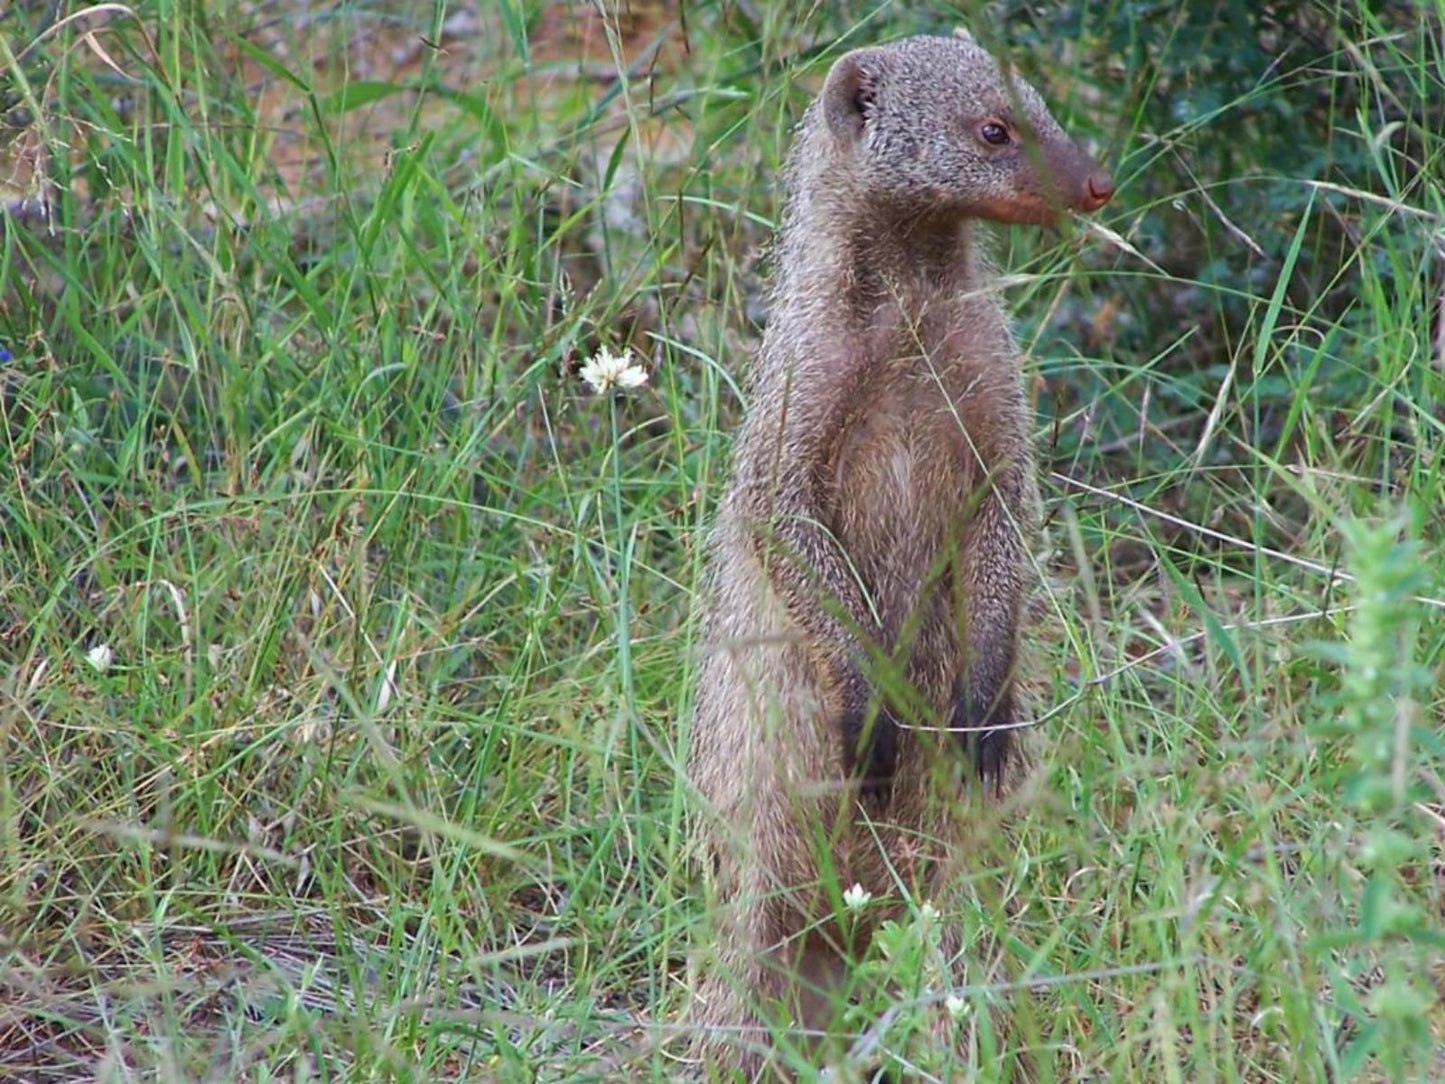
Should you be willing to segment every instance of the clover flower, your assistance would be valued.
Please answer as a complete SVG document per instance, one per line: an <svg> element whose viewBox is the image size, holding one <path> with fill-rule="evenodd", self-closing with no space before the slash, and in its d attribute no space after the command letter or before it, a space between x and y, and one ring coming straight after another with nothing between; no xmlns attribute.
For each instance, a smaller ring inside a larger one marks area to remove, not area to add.
<svg viewBox="0 0 1445 1084"><path fill-rule="evenodd" d="M844 892L842 898L845 905L852 910L858 910L864 907L872 898L872 894L858 883L855 884Z"/></svg>
<svg viewBox="0 0 1445 1084"><path fill-rule="evenodd" d="M634 362L631 351L627 349L615 354L604 345L581 367L580 375L596 394L603 394L615 388L625 390L635 388L647 382L648 376L646 369Z"/></svg>

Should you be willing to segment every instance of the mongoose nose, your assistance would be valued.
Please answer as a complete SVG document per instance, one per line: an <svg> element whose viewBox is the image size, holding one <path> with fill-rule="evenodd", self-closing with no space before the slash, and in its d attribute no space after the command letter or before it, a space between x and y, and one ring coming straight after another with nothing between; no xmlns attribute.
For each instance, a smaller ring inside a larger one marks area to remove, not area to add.
<svg viewBox="0 0 1445 1084"><path fill-rule="evenodd" d="M1098 210L1108 202L1114 193L1115 187L1111 176L1103 170L1099 170L1089 175L1085 183L1086 193L1086 203L1090 211Z"/></svg>

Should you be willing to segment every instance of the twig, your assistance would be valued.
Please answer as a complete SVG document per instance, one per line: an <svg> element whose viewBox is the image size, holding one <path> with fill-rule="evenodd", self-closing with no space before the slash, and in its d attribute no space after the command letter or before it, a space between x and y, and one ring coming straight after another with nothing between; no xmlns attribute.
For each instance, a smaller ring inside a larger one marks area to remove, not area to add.
<svg viewBox="0 0 1445 1084"><path fill-rule="evenodd" d="M1084 688L1059 703L1032 721L1031 725L1039 725L1061 712L1084 697L1089 689L1107 682L1134 668L1142 665L1163 654L1178 650L1208 636L1208 630L1202 630L1178 639L1173 640L1098 676L1088 679L1084 684ZM1272 626L1330 617L1353 611L1356 607L1352 604L1327 609L1252 621L1238 622L1221 626L1222 631L1255 630Z"/></svg>
<svg viewBox="0 0 1445 1084"><path fill-rule="evenodd" d="M1236 546L1253 553L1261 554L1330 578L1334 582L1355 582L1357 578L1348 573L1322 565L1316 562L1267 547L1257 545L1246 540L1192 522L1134 500L1122 494L1091 485L1052 470L1048 475L1051 479L1094 495L1112 500L1132 509L1201 535ZM1419 595L1411 596L1413 601L1445 611L1445 600Z"/></svg>

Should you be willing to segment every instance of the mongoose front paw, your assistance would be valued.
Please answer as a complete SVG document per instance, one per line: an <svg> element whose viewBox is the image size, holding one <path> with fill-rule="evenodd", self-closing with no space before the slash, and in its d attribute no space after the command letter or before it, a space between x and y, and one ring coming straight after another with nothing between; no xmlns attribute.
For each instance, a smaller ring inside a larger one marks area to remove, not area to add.
<svg viewBox="0 0 1445 1084"><path fill-rule="evenodd" d="M886 702L878 706L878 710L870 714L870 689L861 682L851 690L846 702L840 728L845 762L851 776L858 780L863 798L880 807L886 799L896 770L899 724L896 714Z"/></svg>
<svg viewBox="0 0 1445 1084"><path fill-rule="evenodd" d="M1001 786L1001 773L1009 753L1015 721L1015 710L1011 691L1006 689L989 698L965 692L957 699L952 716L951 727L960 747L972 756L978 776L986 784Z"/></svg>

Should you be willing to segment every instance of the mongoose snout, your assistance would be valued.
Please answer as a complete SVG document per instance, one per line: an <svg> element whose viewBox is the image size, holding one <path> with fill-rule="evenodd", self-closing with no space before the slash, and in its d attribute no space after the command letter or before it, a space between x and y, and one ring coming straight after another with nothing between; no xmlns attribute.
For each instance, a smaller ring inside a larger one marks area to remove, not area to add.
<svg viewBox="0 0 1445 1084"><path fill-rule="evenodd" d="M1112 176L1095 162L1089 154L1070 141L1060 156L1064 161L1057 164L1051 160L1049 164L1058 182L1059 189L1064 195L1063 203L1071 210L1084 214L1092 213L1102 208L1113 196L1115 188Z"/></svg>
<svg viewBox="0 0 1445 1084"><path fill-rule="evenodd" d="M1097 211L1110 201L1115 191L1114 179L1081 147L1060 131L1045 130L1036 134L1031 131L1019 154L1024 163L1017 177L1018 190L1015 205L996 216L1001 220L1019 224L1052 224L1063 209L1086 215Z"/></svg>
<svg viewBox="0 0 1445 1084"><path fill-rule="evenodd" d="M1091 213L1100 209L1112 198L1114 191L1114 183L1110 174L1101 169L1091 174L1088 178L1085 185L1086 190L1082 208L1085 213Z"/></svg>

